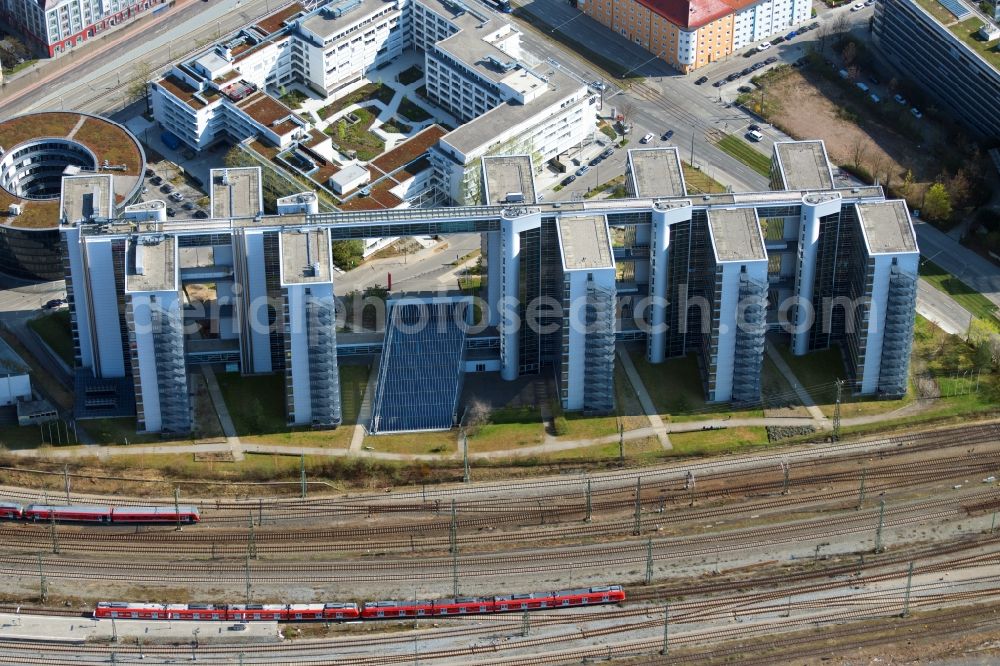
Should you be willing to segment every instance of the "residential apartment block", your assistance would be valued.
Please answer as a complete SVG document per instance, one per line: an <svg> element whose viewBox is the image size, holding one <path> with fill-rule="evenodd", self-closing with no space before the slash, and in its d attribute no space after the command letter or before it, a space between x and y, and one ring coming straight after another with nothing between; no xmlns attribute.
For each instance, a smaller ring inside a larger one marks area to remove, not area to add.
<svg viewBox="0 0 1000 666"><path fill-rule="evenodd" d="M810 19L812 7L811 0L656 0L579 0L577 6L582 12L649 51L683 73L687 73L712 62L722 59L745 46L763 40Z"/></svg>
<svg viewBox="0 0 1000 666"><path fill-rule="evenodd" d="M873 42L886 63L927 93L937 107L962 124L976 137L995 140L1000 136L1000 115L996 111L1000 98L1000 53L996 50L1000 40L1000 29L995 19L980 12L978 6L958 0L945 6L933 0L878 0L873 23ZM981 34L969 40L970 26L972 31L982 25Z"/></svg>
<svg viewBox="0 0 1000 666"><path fill-rule="evenodd" d="M378 79L378 69L408 48L424 49L427 98L464 123L444 136L430 153L435 182L445 197L462 204L479 200L480 158L487 154L529 153L537 170L545 161L593 137L597 99L586 86L547 64L543 70L530 66L521 51L519 30L483 11L452 0L339 0L310 11L294 4L176 67L151 87L155 120L193 149L200 150L220 140L239 141L255 138L280 149L304 150L306 162L326 161L336 170L351 164L352 157L339 154L311 120L290 110L273 97L284 87L297 83L324 97L348 92L367 80Z"/></svg>
<svg viewBox="0 0 1000 666"><path fill-rule="evenodd" d="M67 52L74 47L116 25L130 21L142 15L169 7L161 0L0 0L0 17L8 22L19 31L18 37L27 45L51 57Z"/></svg>

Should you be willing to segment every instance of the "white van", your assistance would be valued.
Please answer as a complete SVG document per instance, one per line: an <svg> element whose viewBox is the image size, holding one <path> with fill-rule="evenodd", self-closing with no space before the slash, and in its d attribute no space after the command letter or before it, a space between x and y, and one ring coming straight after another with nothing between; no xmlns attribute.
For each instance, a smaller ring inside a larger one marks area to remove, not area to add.
<svg viewBox="0 0 1000 666"><path fill-rule="evenodd" d="M755 130L751 130L747 132L746 137L750 140L754 142L759 142L763 139L763 135L759 131Z"/></svg>
<svg viewBox="0 0 1000 666"><path fill-rule="evenodd" d="M640 143L644 144L648 144L649 143L653 140L654 136L652 133L648 133L642 137L640 141Z"/></svg>

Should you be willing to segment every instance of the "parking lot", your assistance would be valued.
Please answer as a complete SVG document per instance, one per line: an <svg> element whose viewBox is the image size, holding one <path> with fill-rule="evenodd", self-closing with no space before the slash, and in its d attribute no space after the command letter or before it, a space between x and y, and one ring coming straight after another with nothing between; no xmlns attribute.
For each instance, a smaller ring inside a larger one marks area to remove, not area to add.
<svg viewBox="0 0 1000 666"><path fill-rule="evenodd" d="M188 175L175 164L167 160L147 164L142 199L146 201L160 199L166 203L168 218L209 218L208 208L209 204L208 196L197 188Z"/></svg>

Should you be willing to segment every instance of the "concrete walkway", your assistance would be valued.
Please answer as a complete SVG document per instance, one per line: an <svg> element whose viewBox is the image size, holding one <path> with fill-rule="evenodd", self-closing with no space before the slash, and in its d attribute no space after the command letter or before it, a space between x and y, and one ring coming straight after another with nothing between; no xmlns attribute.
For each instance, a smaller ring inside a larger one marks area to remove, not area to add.
<svg viewBox="0 0 1000 666"><path fill-rule="evenodd" d="M226 442L233 455L234 460L243 460L244 456L235 426L227 407L213 370L209 365L201 365L201 370L214 408L219 419L220 425L226 438Z"/></svg>
<svg viewBox="0 0 1000 666"><path fill-rule="evenodd" d="M792 387L802 404L811 415L816 425L821 429L831 430L833 425L814 402L811 397L798 380L795 374L769 339L766 343L766 351L769 357Z"/></svg>
<svg viewBox="0 0 1000 666"><path fill-rule="evenodd" d="M643 383L627 351L622 345L617 345L617 352L625 372L639 400L643 410L650 422L654 433L666 451L672 448L666 428L653 403L650 396Z"/></svg>

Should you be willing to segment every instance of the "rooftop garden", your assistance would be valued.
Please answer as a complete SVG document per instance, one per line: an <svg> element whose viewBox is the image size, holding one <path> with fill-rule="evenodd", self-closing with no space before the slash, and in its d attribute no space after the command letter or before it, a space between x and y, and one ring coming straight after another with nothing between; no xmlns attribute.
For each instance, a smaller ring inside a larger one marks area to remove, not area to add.
<svg viewBox="0 0 1000 666"><path fill-rule="evenodd" d="M106 121L94 118L88 118L75 133L73 138L91 148L100 160L108 160L111 165L127 165L130 174L139 176L140 162L140 152L135 142L118 127Z"/></svg>
<svg viewBox="0 0 1000 666"><path fill-rule="evenodd" d="M1000 53L995 49L1000 42L996 40L989 42L981 40L978 33L983 24L982 18L974 17L959 23L950 25L949 29L974 51L988 62L992 67L1000 69Z"/></svg>
<svg viewBox="0 0 1000 666"><path fill-rule="evenodd" d="M413 122L418 123L431 119L432 115L423 108L404 96L400 102L398 110L399 114L404 118Z"/></svg>
<svg viewBox="0 0 1000 666"><path fill-rule="evenodd" d="M403 71L397 76L397 80L404 85L408 85L417 81L424 77L424 71L418 65L414 65Z"/></svg>
<svg viewBox="0 0 1000 666"><path fill-rule="evenodd" d="M367 161L372 160L383 152L385 147L383 140L369 130L375 119L370 107L361 107L354 111L352 115L357 118L357 122L351 122L346 118L342 118L333 123L324 131L332 137L334 143L338 145L341 151L355 150L358 160Z"/></svg>
<svg viewBox="0 0 1000 666"><path fill-rule="evenodd" d="M6 150L28 139L39 136L64 137L70 132L79 120L79 115L75 113L48 112L25 115L5 121L0 126L0 145Z"/></svg>
<svg viewBox="0 0 1000 666"><path fill-rule="evenodd" d="M389 104L395 94L395 90L386 84L380 83L370 83L358 89L322 108L317 113L321 119L325 119L336 114L354 104L362 104L372 101L378 101L385 105Z"/></svg>

